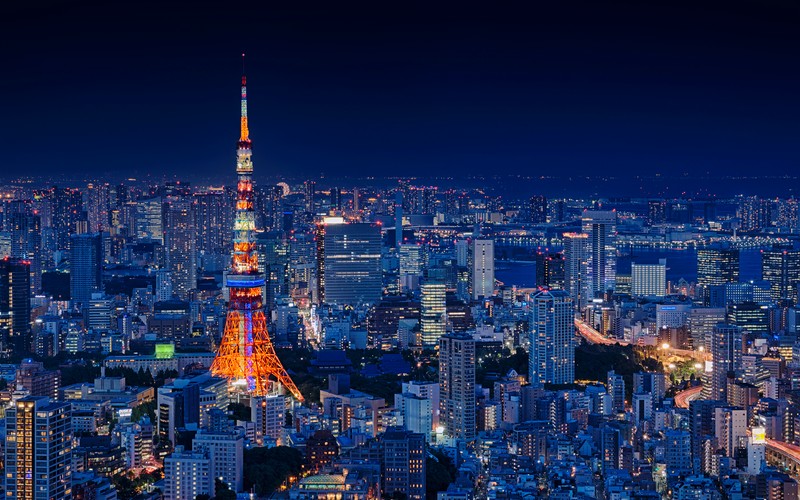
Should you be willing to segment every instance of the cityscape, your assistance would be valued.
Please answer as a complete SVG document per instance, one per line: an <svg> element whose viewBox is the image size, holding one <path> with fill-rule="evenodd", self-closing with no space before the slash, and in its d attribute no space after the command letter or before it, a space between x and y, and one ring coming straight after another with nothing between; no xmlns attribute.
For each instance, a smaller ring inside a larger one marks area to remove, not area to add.
<svg viewBox="0 0 800 500"><path fill-rule="evenodd" d="M152 168L124 168L102 153L82 167L75 158L37 170L34 163L57 155L39 135L20 152L0 141L0 463L3 498L29 500L512 500L554 499L797 500L800 496L800 208L796 151L765 150L765 165L751 164L744 146L738 153L748 166L730 163L691 166L701 154L685 149L686 167L638 166L592 168L536 165L517 170L511 156L453 166L361 166L357 155L342 149L342 169L275 160L268 135L276 127L262 102L281 99L264 75L278 70L235 50L224 67L203 69L225 83L207 87L220 95L193 100L195 127L205 108L225 107L225 122L199 125L225 131L222 152L214 139L172 144L215 159L213 172L158 161L159 151L140 130L141 147L120 153L121 159L148 158ZM341 38L310 34L317 21L282 7L276 17L309 23L309 41L353 49ZM46 11L45 25L73 7L47 3L13 12L11 20ZM428 49L431 25L411 23L400 13L402 32L426 41L402 54ZM486 39L502 40L503 26L489 15ZM153 107L144 123L172 120L175 114ZM458 39L461 17L434 26ZM213 27L228 18L212 9L202 21ZM457 111L444 105L418 117L422 120ZM782 20L754 25L781 34ZM335 26L351 15L344 6L330 20ZM598 165L622 161L596 151ZM131 109L147 100L130 89ZM584 163L585 152L559 162ZM76 115L70 135L85 126ZM418 143L396 157L423 151ZM378 139L372 149L390 150ZM17 117L12 104L2 115Z"/></svg>

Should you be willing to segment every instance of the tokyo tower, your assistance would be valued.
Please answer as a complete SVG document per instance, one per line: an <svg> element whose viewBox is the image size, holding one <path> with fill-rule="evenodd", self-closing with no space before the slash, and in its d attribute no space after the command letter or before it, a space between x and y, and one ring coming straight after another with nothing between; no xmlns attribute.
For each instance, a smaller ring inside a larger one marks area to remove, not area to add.
<svg viewBox="0 0 800 500"><path fill-rule="evenodd" d="M273 378L278 382L299 401L303 401L303 397L285 370L277 356L267 330L262 291L265 284L265 276L259 272L254 234L255 222L252 175L253 171L251 143L249 136L247 112L246 78L243 74L241 88L241 131L237 152L237 173L238 177L232 265L225 281L231 295L222 340L211 368L212 375L226 378L254 396L268 395Z"/></svg>

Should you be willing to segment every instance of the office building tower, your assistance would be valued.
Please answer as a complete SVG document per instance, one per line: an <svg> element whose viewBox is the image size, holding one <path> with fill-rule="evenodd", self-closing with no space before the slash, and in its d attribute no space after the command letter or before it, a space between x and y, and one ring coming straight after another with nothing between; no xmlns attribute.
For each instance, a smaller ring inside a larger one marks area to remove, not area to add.
<svg viewBox="0 0 800 500"><path fill-rule="evenodd" d="M195 451L186 451L183 446L176 446L175 451L164 459L164 481L165 487L164 500L196 500L198 496L203 495L213 496L215 492L214 485L214 477L211 473L211 461L206 453Z"/></svg>
<svg viewBox="0 0 800 500"><path fill-rule="evenodd" d="M303 193L305 198L305 211L309 213L314 213L316 204L316 182L308 180L304 182L304 189Z"/></svg>
<svg viewBox="0 0 800 500"><path fill-rule="evenodd" d="M76 232L76 223L81 218L83 211L82 192L77 189L63 188L53 187L54 195L53 225L55 233L57 249L65 250L70 248L70 235Z"/></svg>
<svg viewBox="0 0 800 500"><path fill-rule="evenodd" d="M410 394L431 400L432 414L432 426L434 430L439 426L440 404L440 385L436 382L412 381L402 383L401 390L403 394Z"/></svg>
<svg viewBox="0 0 800 500"><path fill-rule="evenodd" d="M746 449L747 445L747 412L744 408L726 407L717 407L715 411L714 424L715 422L715 434L717 441L718 448L724 451L725 456L732 457L738 449Z"/></svg>
<svg viewBox="0 0 800 500"><path fill-rule="evenodd" d="M794 230L798 228L798 201L794 198L784 200L780 200L778 206L778 218L777 222L779 227L786 228L790 230Z"/></svg>
<svg viewBox="0 0 800 500"><path fill-rule="evenodd" d="M475 438L476 432L476 405L475 388L476 344L474 339L469 334L449 334L440 338L439 360L440 408L440 424L444 429L444 433L451 437L469 441Z"/></svg>
<svg viewBox="0 0 800 500"><path fill-rule="evenodd" d="M15 384L27 390L31 396L41 396L48 397L54 400L58 398L61 384L60 370L45 370L42 362L34 361L30 359L25 359L20 364L16 371Z"/></svg>
<svg viewBox="0 0 800 500"><path fill-rule="evenodd" d="M770 311L769 306L760 304L753 302L743 302L745 303L733 304L728 307L728 323L739 327L743 330L756 335L763 335L771 332L770 323Z"/></svg>
<svg viewBox="0 0 800 500"><path fill-rule="evenodd" d="M29 500L56 500L72 498L72 451L73 429L70 414L71 404L52 402L48 397L26 396L13 403L6 411L5 432L5 496L10 499Z"/></svg>
<svg viewBox="0 0 800 500"><path fill-rule="evenodd" d="M689 402L689 430L691 434L692 460L693 469L695 473L701 473L707 471L710 465L704 460L705 456L704 450L706 442L712 444L715 440L715 414L716 408L728 406L725 401L715 400L705 400L697 399Z"/></svg>
<svg viewBox="0 0 800 500"><path fill-rule="evenodd" d="M611 397L612 411L619 413L625 411L625 382L623 376L619 374L616 374L614 370L607 373L607 392Z"/></svg>
<svg viewBox="0 0 800 500"><path fill-rule="evenodd" d="M102 237L99 233L89 234L75 234L71 238L70 274L70 298L75 305L86 305L91 299L93 294L102 290L103 251Z"/></svg>
<svg viewBox="0 0 800 500"><path fill-rule="evenodd" d="M470 259L469 255L470 251L469 241L465 239L460 239L455 241L454 246L454 252L456 259L456 265L460 267L468 267Z"/></svg>
<svg viewBox="0 0 800 500"><path fill-rule="evenodd" d="M739 280L739 249L722 246L713 246L697 250L697 286L708 287L718 285L723 285L727 283L737 283Z"/></svg>
<svg viewBox="0 0 800 500"><path fill-rule="evenodd" d="M213 271L218 270L212 264L219 264L219 271L227 266L230 256L231 241L232 231L223 229L233 227L234 200L232 195L224 188L211 188L204 192L193 194L196 218L196 251L203 256L203 268Z"/></svg>
<svg viewBox="0 0 800 500"><path fill-rule="evenodd" d="M666 223L667 215L667 204L665 200L650 200L648 203L648 215L647 220L649 226Z"/></svg>
<svg viewBox="0 0 800 500"><path fill-rule="evenodd" d="M684 304L656 304L656 327L659 332L665 328L680 328L686 326L692 308L690 304L682 303Z"/></svg>
<svg viewBox="0 0 800 500"><path fill-rule="evenodd" d="M138 239L153 240L163 244L163 200L159 197L136 201L136 235Z"/></svg>
<svg viewBox="0 0 800 500"><path fill-rule="evenodd" d="M726 318L726 308L692 308L687 319L687 325L691 335L693 347L696 349L701 349L707 352L711 352L713 341L713 331L715 326L719 323L724 323Z"/></svg>
<svg viewBox="0 0 800 500"><path fill-rule="evenodd" d="M286 423L286 397L282 395L270 395L266 396L255 397L251 399L251 421L255 423L256 442L263 446L265 442L271 440L280 445L281 432Z"/></svg>
<svg viewBox="0 0 800 500"><path fill-rule="evenodd" d="M338 187L332 187L330 190L330 209L336 211L342 211L342 200L341 189Z"/></svg>
<svg viewBox="0 0 800 500"><path fill-rule="evenodd" d="M86 203L89 232L108 232L110 225L110 187L108 183L94 182L87 185L86 193L87 205Z"/></svg>
<svg viewBox="0 0 800 500"><path fill-rule="evenodd" d="M659 264L644 264L632 263L631 270L631 292L633 296L662 297L666 295L666 259L660 259Z"/></svg>
<svg viewBox="0 0 800 500"><path fill-rule="evenodd" d="M30 266L27 261L7 257L0 260L0 317L4 319L7 324L7 328L3 329L1 341L3 348L13 349L18 354L30 353L32 348L31 323L31 313Z"/></svg>
<svg viewBox="0 0 800 500"><path fill-rule="evenodd" d="M428 441L434 432L433 422L433 404L432 400L418 395L407 393L395 394L394 403L394 407L402 415L404 428L411 432L423 434Z"/></svg>
<svg viewBox="0 0 800 500"><path fill-rule="evenodd" d="M243 490L243 462L244 436L238 431L213 431L201 429L195 436L192 442L192 451L204 453L210 460L209 476L224 482L235 493Z"/></svg>
<svg viewBox="0 0 800 500"><path fill-rule="evenodd" d="M584 280L586 273L588 241L588 235L583 233L563 233L564 255L564 289L569 295L576 309L581 310L587 305L586 288Z"/></svg>
<svg viewBox="0 0 800 500"><path fill-rule="evenodd" d="M409 500L424 500L426 496L426 467L427 453L425 436L420 433L415 433L394 427L386 431L381 438L381 443L383 452L381 473L383 497L395 498L398 493Z"/></svg>
<svg viewBox="0 0 800 500"><path fill-rule="evenodd" d="M727 401L727 386L728 374L741 366L743 333L741 327L720 323L715 326L712 336L713 340L712 350L713 370L711 374L711 399Z"/></svg>
<svg viewBox="0 0 800 500"><path fill-rule="evenodd" d="M545 384L570 384L574 382L575 354L576 341L573 323L574 311L571 298L563 289L537 292L531 299L529 375L530 384L540 388Z"/></svg>
<svg viewBox="0 0 800 500"><path fill-rule="evenodd" d="M42 282L42 230L40 217L31 212L27 213L11 213L8 222L11 234L11 240L10 257L29 262L30 284L30 292L37 293L41 290Z"/></svg>
<svg viewBox="0 0 800 500"><path fill-rule="evenodd" d="M543 261L543 285L555 289L565 289L565 259L563 253L551 253L546 256Z"/></svg>
<svg viewBox="0 0 800 500"><path fill-rule="evenodd" d="M169 200L164 206L164 235L166 260L171 279L173 293L182 299L188 299L191 291L195 290L197 286L196 243L195 210L191 200Z"/></svg>
<svg viewBox="0 0 800 500"><path fill-rule="evenodd" d="M425 262L423 248L421 245L413 244L401 244L399 248L399 272L402 281L402 276L413 276L420 277L425 266Z"/></svg>
<svg viewBox="0 0 800 500"><path fill-rule="evenodd" d="M691 471L691 462L689 458L691 455L691 434L684 430L674 430L668 430L665 434L665 458L668 474L673 475Z"/></svg>
<svg viewBox="0 0 800 500"><path fill-rule="evenodd" d="M591 298L600 297L608 290L613 290L615 281L616 269L616 234L617 216L616 211L585 210L582 217L582 232L589 235L588 247L587 283Z"/></svg>
<svg viewBox="0 0 800 500"><path fill-rule="evenodd" d="M542 224L547 222L548 205L546 197L541 195L532 196L528 201L528 205L527 209L529 222L536 224Z"/></svg>
<svg viewBox="0 0 800 500"><path fill-rule="evenodd" d="M381 243L381 233L377 226L366 223L344 224L341 219L327 219L324 228L324 260L323 271L324 287L323 298L326 303L341 305L371 304L377 302L382 294Z"/></svg>
<svg viewBox="0 0 800 500"><path fill-rule="evenodd" d="M762 279L770 283L771 299L776 302L782 300L789 300L796 303L798 295L798 286L800 286L800 250L778 249L762 251Z"/></svg>
<svg viewBox="0 0 800 500"><path fill-rule="evenodd" d="M266 276L266 303L270 310L275 307L278 297L289 296L291 279L290 270L290 247L288 239L282 232L273 231L256 235L256 247L258 254L259 271Z"/></svg>
<svg viewBox="0 0 800 500"><path fill-rule="evenodd" d="M477 300L490 297L494 295L495 277L494 248L494 241L486 239L477 239L472 241L472 294L473 300Z"/></svg>
<svg viewBox="0 0 800 500"><path fill-rule="evenodd" d="M739 201L738 214L740 221L740 230L747 232L760 230L770 226L771 222L772 203L770 200L762 199L757 196L742 197Z"/></svg>
<svg viewBox="0 0 800 500"><path fill-rule="evenodd" d="M422 343L424 347L433 348L439 343L439 339L446 333L447 322L446 307L446 292L445 285L441 283L432 282L421 285L420 326Z"/></svg>
<svg viewBox="0 0 800 500"><path fill-rule="evenodd" d="M653 404L658 404L664 399L668 383L666 374L654 372L639 372L633 374L633 393L650 393L653 397Z"/></svg>

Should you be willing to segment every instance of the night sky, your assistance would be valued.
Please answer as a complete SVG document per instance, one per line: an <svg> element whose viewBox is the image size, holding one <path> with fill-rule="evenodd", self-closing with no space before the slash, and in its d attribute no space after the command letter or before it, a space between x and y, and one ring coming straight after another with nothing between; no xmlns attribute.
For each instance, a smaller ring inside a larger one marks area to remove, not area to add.
<svg viewBox="0 0 800 500"><path fill-rule="evenodd" d="M555 0L510 2L380 2L216 2L213 7L199 2L75 2L50 0L0 8L0 173L52 174L67 171L77 176L128 175L232 176L238 130L240 54L246 51L251 129L256 169L262 177L448 175L495 173L549 175L613 173L624 176L646 173L795 174L800 158L800 8L795 1L707 2L616 2Z"/></svg>

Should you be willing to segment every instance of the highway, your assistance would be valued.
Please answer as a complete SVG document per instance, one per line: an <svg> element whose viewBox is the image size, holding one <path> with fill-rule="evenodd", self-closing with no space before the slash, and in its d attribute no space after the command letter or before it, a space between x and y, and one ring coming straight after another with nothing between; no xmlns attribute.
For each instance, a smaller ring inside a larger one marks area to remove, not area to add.
<svg viewBox="0 0 800 500"><path fill-rule="evenodd" d="M621 340L608 338L602 334L585 322L575 317L574 324L580 335L590 343L593 344L612 345L614 344L629 345L629 342ZM670 347L666 350L669 354L677 356L690 357L698 361L710 361L711 357L710 353L684 349L679 349Z"/></svg>
<svg viewBox="0 0 800 500"><path fill-rule="evenodd" d="M690 402L698 398L702 390L702 386L697 386L678 392L675 396L674 401L676 408L688 408Z"/></svg>

